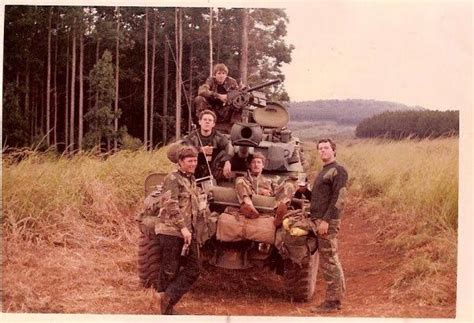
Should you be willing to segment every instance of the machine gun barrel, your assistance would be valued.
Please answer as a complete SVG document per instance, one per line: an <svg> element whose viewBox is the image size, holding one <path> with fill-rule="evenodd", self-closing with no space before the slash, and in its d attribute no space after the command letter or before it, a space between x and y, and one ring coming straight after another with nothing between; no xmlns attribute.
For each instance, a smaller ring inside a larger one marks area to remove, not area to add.
<svg viewBox="0 0 474 323"><path fill-rule="evenodd" d="M276 79L276 80L269 81L252 87L244 91L246 92L250 92L255 91L268 86L282 82L281 81L280 79Z"/></svg>

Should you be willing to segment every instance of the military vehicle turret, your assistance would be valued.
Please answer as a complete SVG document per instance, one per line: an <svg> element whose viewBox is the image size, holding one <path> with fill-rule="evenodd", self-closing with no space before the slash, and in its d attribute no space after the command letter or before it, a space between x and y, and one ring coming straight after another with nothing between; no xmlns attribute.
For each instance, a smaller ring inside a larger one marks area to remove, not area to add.
<svg viewBox="0 0 474 323"><path fill-rule="evenodd" d="M288 128L289 114L286 108L279 103L267 101L265 94L256 90L280 82L278 80L265 83L245 90L228 93L228 101L234 109L241 112L242 121L234 124L229 135L235 151L232 162L233 179L215 179L211 177L197 179L207 197L208 211L205 215L205 224L201 231L200 238L202 255L209 263L218 267L239 270L255 267L261 268L266 267L283 276L287 294L290 299L297 301L310 301L314 295L318 266L317 242L314 227L309 219L309 200L292 199L290 210L286 213L282 226L276 228L274 223L275 197L267 196L253 195L252 200L260 215L257 219L249 219L239 214L239 204L234 187L234 179L247 173L247 158L258 151L267 158L263 173L275 183L290 182L296 186L307 176L304 172L301 144ZM159 260L156 256L156 241L153 230L156 214L143 214L139 219L141 234L139 245L139 276L144 287L151 287L158 276ZM145 191L146 197L153 191L158 194L156 190L165 174L152 174L145 180Z"/></svg>

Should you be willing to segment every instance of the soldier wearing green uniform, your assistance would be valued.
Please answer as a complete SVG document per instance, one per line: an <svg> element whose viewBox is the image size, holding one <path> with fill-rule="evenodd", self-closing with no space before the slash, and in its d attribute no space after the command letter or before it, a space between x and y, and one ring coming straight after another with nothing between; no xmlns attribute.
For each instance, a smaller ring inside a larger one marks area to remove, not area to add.
<svg viewBox="0 0 474 323"><path fill-rule="evenodd" d="M194 235L194 226L198 213L198 193L195 182L194 173L197 163L197 152L195 148L190 146L183 146L177 151L179 169L165 176L162 191L163 199L158 218L158 222L155 229L159 242L160 269L158 282L155 287L160 298L161 314L173 314L173 307L192 286L199 276L200 272L198 245Z"/></svg>
<svg viewBox="0 0 474 323"><path fill-rule="evenodd" d="M183 144L193 146L199 151L198 160L198 165L195 173L195 177L198 178L209 176L208 163L212 173L215 179L220 179L223 177L228 178L232 175L231 170L231 163L230 161L234 154L234 150L230 141L225 135L214 129L216 122L216 114L210 110L203 110L199 116L199 122L200 128L191 132L190 134L183 139Z"/></svg>
<svg viewBox="0 0 474 323"><path fill-rule="evenodd" d="M344 167L340 165L336 162L336 144L330 139L323 139L318 141L317 146L318 152L323 163L323 168L316 178L313 187L312 191L310 213L311 211L311 220L316 223L320 258L320 264L327 286L325 300L322 304L312 309L313 312L322 312L335 311L340 309L343 296L345 292L345 280L341 264L338 256L337 237L340 229L341 217L341 212L345 202L347 190L346 185L348 178L348 174Z"/></svg>
<svg viewBox="0 0 474 323"><path fill-rule="evenodd" d="M228 69L226 65L222 64L216 64L213 69L213 76L208 78L203 85L200 86L198 90L198 95L194 100L194 108L195 110L194 121L197 121L201 112L207 109L212 110L217 116L216 125L216 129L228 134L233 123L237 121L241 121L239 112L233 111L231 106L226 104L227 102L227 95L230 91L239 89L239 86L236 80L228 75Z"/></svg>
<svg viewBox="0 0 474 323"><path fill-rule="evenodd" d="M242 177L238 177L235 182L235 187L239 203L241 204L240 212L248 218L255 218L260 215L254 206L251 198L253 194L268 196L274 196L277 202L275 220L275 225L279 226L283 217L287 210L292 197L296 190L296 184L291 182L284 182L278 185L274 183L271 179L264 177L262 173L265 163L265 156L261 153L258 152L253 154L250 161L249 169L246 175Z"/></svg>

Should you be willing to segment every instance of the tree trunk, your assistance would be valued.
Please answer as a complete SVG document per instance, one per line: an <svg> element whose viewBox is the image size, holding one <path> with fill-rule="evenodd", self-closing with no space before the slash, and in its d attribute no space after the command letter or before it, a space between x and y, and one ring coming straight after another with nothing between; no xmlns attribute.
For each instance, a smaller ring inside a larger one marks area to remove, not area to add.
<svg viewBox="0 0 474 323"><path fill-rule="evenodd" d="M53 77L54 99L54 125L53 140L55 148L56 151L57 149L57 143L58 145L57 136L57 132L58 110L58 100L57 79L57 68L58 62L57 64L58 54L58 43L59 33L58 28L56 28L55 47L54 69Z"/></svg>
<svg viewBox="0 0 474 323"><path fill-rule="evenodd" d="M97 35L96 52L96 65L99 61L100 55L100 44L101 40L99 35ZM99 102L99 94L97 90L95 94L95 98L94 109L97 111L99 108L98 104ZM97 139L97 145L100 151L101 147L101 136L100 133ZM94 124L94 126L97 130L98 126L97 122L95 119Z"/></svg>
<svg viewBox="0 0 474 323"><path fill-rule="evenodd" d="M154 76L155 68L156 46L156 30L157 16L155 11L153 11L154 15L153 25L153 29L152 52L152 63L151 74L150 97L150 110L149 125L150 129L149 133L150 147L152 150L153 146L153 137L154 115Z"/></svg>
<svg viewBox="0 0 474 323"><path fill-rule="evenodd" d="M38 94L39 98L38 100L40 104L40 112L39 116L40 120L40 134L44 135L46 132L47 131L43 132L45 129L45 95L44 95L46 90L45 87L46 87L44 83L41 83L39 86Z"/></svg>
<svg viewBox="0 0 474 323"><path fill-rule="evenodd" d="M175 136L177 141L181 136L181 82L182 84L181 75L182 53L182 13L181 9L175 8L175 31L176 65L176 127Z"/></svg>
<svg viewBox="0 0 474 323"><path fill-rule="evenodd" d="M162 135L163 145L167 145L167 128L168 122L167 124L168 108L168 98L169 66L169 44L165 42L164 51L164 65L163 98L163 122ZM167 39L166 35L164 39Z"/></svg>
<svg viewBox="0 0 474 323"><path fill-rule="evenodd" d="M190 50L189 71L189 82L188 97L186 101L188 108L188 132L191 131L192 117L192 112L193 84L193 75L194 53L194 49L193 42L191 42L190 46L191 46Z"/></svg>
<svg viewBox="0 0 474 323"><path fill-rule="evenodd" d="M221 31L219 27L219 10L220 9L216 8L216 22L217 36L216 43L217 41L216 60L218 62L220 62L221 43Z"/></svg>
<svg viewBox="0 0 474 323"><path fill-rule="evenodd" d="M119 92L119 44L120 22L120 11L119 7L116 7L117 16L116 37L116 57L115 90L115 100L114 113L115 111L114 120L114 150L118 149L117 139L118 129L118 114Z"/></svg>
<svg viewBox="0 0 474 323"><path fill-rule="evenodd" d="M72 46L71 69L71 82L70 87L71 85L70 106L70 130L69 134L70 142L70 152L74 151L75 138L74 137L74 130L75 121L74 123L75 111L75 93L76 61L76 19L74 18L72 33Z"/></svg>
<svg viewBox="0 0 474 323"><path fill-rule="evenodd" d="M52 7L50 7L48 21L48 38L47 61L47 71L46 94L46 142L48 148L51 144L50 131L50 105L51 83L51 35L52 13Z"/></svg>
<svg viewBox="0 0 474 323"><path fill-rule="evenodd" d="M242 23L241 42L241 46L240 69L240 78L241 83L247 85L248 79L248 16L249 12L247 8L242 9Z"/></svg>
<svg viewBox="0 0 474 323"><path fill-rule="evenodd" d="M66 78L65 97L64 118L64 131L65 145L65 149L66 153L68 151L69 141L69 53L69 36L70 34L68 32L67 41L67 52L66 57L67 55L66 72Z"/></svg>
<svg viewBox="0 0 474 323"><path fill-rule="evenodd" d="M32 118L32 111L30 111L30 74L29 63L29 59L28 57L26 61L25 82L25 105L24 103L25 111L25 115L28 116L28 120L30 121L30 140L32 143L33 139L33 136L34 132Z"/></svg>
<svg viewBox="0 0 474 323"><path fill-rule="evenodd" d="M213 41L212 37L213 19L213 9L211 6L210 11L209 30L209 68L210 68L209 72L209 76L212 77L213 67Z"/></svg>
<svg viewBox="0 0 474 323"><path fill-rule="evenodd" d="M146 9L145 18L145 53L144 57L145 61L144 74L144 142L144 146L147 151L148 149L148 8Z"/></svg>
<svg viewBox="0 0 474 323"><path fill-rule="evenodd" d="M34 122L33 125L33 132L34 136L32 137L36 137L37 133L38 125L38 120L37 115L38 117L37 108L37 103L36 86L35 88L34 83L33 81L32 95L32 99L33 117Z"/></svg>
<svg viewBox="0 0 474 323"><path fill-rule="evenodd" d="M83 132L83 117L84 89L83 71L84 59L84 47L83 32L81 29L80 34L80 39L79 37L80 45L80 51L79 74L79 114L78 119L79 125L78 144L78 148L80 152L82 150Z"/></svg>

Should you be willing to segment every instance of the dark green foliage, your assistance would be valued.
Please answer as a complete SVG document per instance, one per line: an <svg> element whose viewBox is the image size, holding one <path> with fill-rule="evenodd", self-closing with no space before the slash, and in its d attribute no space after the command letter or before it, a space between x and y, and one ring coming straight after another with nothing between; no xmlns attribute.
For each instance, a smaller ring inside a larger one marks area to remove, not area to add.
<svg viewBox="0 0 474 323"><path fill-rule="evenodd" d="M27 144L29 139L28 132L28 122L21 110L19 104L18 88L12 83L6 83L3 90L3 143L7 145L23 146Z"/></svg>
<svg viewBox="0 0 474 323"><path fill-rule="evenodd" d="M56 69L57 89L51 83L50 110L51 128L54 123L54 94L57 99L57 140L59 152L65 148L65 116L66 100L71 106L71 99L75 102L75 127L77 127L79 98L79 78L76 70L75 97L69 98L71 82L72 30L76 29L76 69L79 64L79 34L83 36L84 46L84 90L84 145L90 147L120 134L114 134L110 122L113 118L114 99L111 95L115 78L115 56L117 17L116 7L111 6L52 6L51 64L52 74ZM46 132L46 85L48 46L48 20L51 6L7 5L5 11L3 83L4 93L3 137L10 146L28 146L34 143L35 138L42 138ZM125 125L131 136L141 139L143 135L144 91L144 40L145 7L120 7L119 53L120 57L119 88L119 128ZM249 85L276 78L284 79L281 69L283 63L290 63L293 46L285 42L288 20L284 10L259 8L249 10ZM152 31L155 18L157 22L154 101L154 146L163 144L162 131L163 120L175 122L175 82L176 76L174 7L149 8L149 69L151 69ZM189 103L197 93L197 89L209 75L209 8L183 8L183 62L182 77L183 81L182 132L186 131ZM239 78L239 66L241 51L241 9L233 8L229 9L215 8L213 18L213 63L223 62L229 66L231 76ZM164 46L170 47L168 79L168 112L163 116ZM288 100L288 95L281 84L270 90L274 95L273 99ZM110 60L97 62L107 50L111 53ZM168 138L174 133L173 124L168 124ZM95 98L97 89L101 92L98 103ZM57 59L54 55L57 43Z"/></svg>
<svg viewBox="0 0 474 323"><path fill-rule="evenodd" d="M107 49L99 61L90 72L89 79L91 93L97 93L98 100L96 105L91 108L84 116L85 120L90 124L89 129L86 133L84 140L84 144L86 148L91 148L97 145L100 146L102 138L111 138L117 135L114 132L112 124L115 115L112 111L112 106L115 95L114 70L112 62L112 55Z"/></svg>
<svg viewBox="0 0 474 323"><path fill-rule="evenodd" d="M376 137L385 137L395 139L400 139L408 137L424 138L429 137L438 137L446 135L459 135L459 111L389 111L373 116L362 121L356 128L356 136L361 138Z"/></svg>

